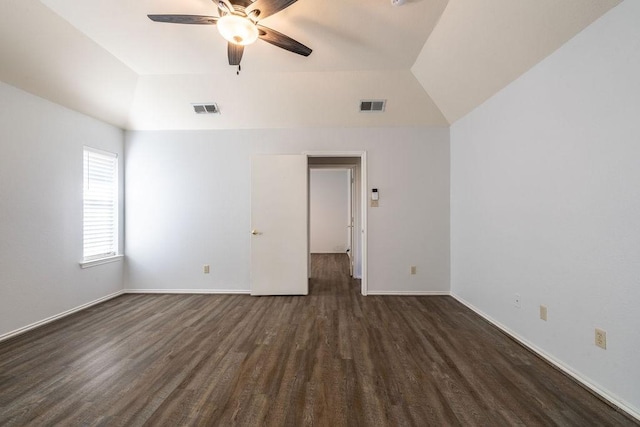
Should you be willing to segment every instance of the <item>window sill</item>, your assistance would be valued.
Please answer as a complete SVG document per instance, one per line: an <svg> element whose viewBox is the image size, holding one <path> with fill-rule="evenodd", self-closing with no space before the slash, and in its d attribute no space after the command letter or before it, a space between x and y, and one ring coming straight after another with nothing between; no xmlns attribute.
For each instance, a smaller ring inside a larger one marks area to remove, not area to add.
<svg viewBox="0 0 640 427"><path fill-rule="evenodd" d="M93 267L99 265L121 261L124 257L124 255L114 255L116 256L112 256L93 260L89 261L84 261L79 263L81 268L83 269Z"/></svg>

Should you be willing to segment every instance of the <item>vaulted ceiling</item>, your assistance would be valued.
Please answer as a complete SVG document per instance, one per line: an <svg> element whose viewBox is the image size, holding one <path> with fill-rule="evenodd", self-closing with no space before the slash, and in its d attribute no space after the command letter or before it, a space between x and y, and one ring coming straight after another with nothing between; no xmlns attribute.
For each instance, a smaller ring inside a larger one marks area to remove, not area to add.
<svg viewBox="0 0 640 427"><path fill-rule="evenodd" d="M393 6L390 0L300 0L278 13L260 22L293 38L314 49L309 58L297 55L260 41L245 48L240 75L227 62L226 44L214 26L162 24L150 21L146 14L181 14L218 15L217 5L210 0L3 0L0 4L0 80L52 101L126 129L211 129L346 126L446 126L460 118L540 61L620 1L614 0L407 0L402 6ZM357 112L360 99L387 99L385 113L365 114ZM194 115L191 103L218 102L221 115Z"/></svg>

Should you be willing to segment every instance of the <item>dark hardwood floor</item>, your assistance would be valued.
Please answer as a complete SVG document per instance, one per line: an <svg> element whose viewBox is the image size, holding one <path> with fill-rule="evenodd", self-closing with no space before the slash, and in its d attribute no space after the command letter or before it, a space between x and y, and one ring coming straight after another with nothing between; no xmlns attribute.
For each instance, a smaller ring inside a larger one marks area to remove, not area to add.
<svg viewBox="0 0 640 427"><path fill-rule="evenodd" d="M523 348L450 297L420 297L360 296L359 281L349 280L345 255L314 255L310 297L255 297L236 295L123 295L0 344L0 426L88 425L275 425L368 426L397 425L435 426L570 425L638 425Z"/></svg>

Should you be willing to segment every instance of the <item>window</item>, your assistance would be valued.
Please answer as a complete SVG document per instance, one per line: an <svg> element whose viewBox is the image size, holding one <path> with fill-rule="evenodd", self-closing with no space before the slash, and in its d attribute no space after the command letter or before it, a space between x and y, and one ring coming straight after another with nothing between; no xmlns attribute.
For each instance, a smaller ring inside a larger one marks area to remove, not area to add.
<svg viewBox="0 0 640 427"><path fill-rule="evenodd" d="M115 256L118 250L118 158L116 154L93 149L88 147L84 147L83 157L83 262L87 262Z"/></svg>

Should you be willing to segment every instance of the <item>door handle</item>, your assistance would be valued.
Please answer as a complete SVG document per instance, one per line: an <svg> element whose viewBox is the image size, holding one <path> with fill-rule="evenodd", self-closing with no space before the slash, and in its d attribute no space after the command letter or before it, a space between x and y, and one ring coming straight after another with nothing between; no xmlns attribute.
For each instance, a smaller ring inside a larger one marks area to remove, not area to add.
<svg viewBox="0 0 640 427"><path fill-rule="evenodd" d="M262 234L255 229L253 229L252 231L251 229L251 234L254 235L258 235Z"/></svg>

